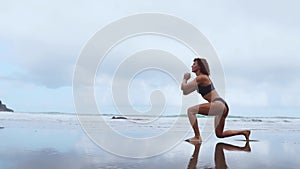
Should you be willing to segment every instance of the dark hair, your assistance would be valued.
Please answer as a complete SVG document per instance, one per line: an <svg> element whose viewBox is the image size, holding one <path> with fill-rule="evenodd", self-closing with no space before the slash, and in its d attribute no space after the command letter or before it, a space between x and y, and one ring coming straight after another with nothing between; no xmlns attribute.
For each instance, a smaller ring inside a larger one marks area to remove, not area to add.
<svg viewBox="0 0 300 169"><path fill-rule="evenodd" d="M198 62L197 63L200 68L200 72L207 75L210 75L210 71L208 63L206 60L207 59L201 58L196 58L195 57L194 62Z"/></svg>

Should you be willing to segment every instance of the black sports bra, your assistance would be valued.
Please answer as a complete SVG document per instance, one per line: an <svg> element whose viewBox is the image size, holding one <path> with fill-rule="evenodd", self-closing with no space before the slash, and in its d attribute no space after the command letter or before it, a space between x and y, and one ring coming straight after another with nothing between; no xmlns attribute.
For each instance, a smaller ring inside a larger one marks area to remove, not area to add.
<svg viewBox="0 0 300 169"><path fill-rule="evenodd" d="M211 85L204 86L198 85L198 93L199 93L203 96L204 96L209 93L216 88L214 87L213 83L209 84Z"/></svg>

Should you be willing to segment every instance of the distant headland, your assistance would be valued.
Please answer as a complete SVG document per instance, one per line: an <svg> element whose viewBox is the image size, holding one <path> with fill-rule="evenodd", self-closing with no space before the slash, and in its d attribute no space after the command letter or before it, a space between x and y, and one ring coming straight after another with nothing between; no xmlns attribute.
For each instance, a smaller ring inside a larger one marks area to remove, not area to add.
<svg viewBox="0 0 300 169"><path fill-rule="evenodd" d="M2 104L1 99L0 102L0 111L13 112L13 110L8 108L7 108L5 104Z"/></svg>

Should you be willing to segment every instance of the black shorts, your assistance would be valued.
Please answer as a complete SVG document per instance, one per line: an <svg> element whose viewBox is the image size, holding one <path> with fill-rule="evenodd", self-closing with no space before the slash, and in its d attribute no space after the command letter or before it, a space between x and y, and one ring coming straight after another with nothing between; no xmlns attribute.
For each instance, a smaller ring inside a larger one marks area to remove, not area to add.
<svg viewBox="0 0 300 169"><path fill-rule="evenodd" d="M223 103L227 109L227 113L226 111L227 114L229 112L229 108L225 100L221 98L216 98L212 100L212 102L219 101Z"/></svg>

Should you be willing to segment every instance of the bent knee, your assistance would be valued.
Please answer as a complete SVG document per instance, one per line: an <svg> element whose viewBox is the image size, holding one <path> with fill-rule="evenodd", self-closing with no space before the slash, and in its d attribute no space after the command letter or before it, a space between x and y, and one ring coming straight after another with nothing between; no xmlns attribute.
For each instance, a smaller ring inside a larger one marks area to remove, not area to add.
<svg viewBox="0 0 300 169"><path fill-rule="evenodd" d="M193 107L189 108L188 107L187 113L191 115L194 115L198 113L197 109L196 111Z"/></svg>
<svg viewBox="0 0 300 169"><path fill-rule="evenodd" d="M217 138L224 138L223 133L224 132L220 133L222 132L215 132Z"/></svg>

